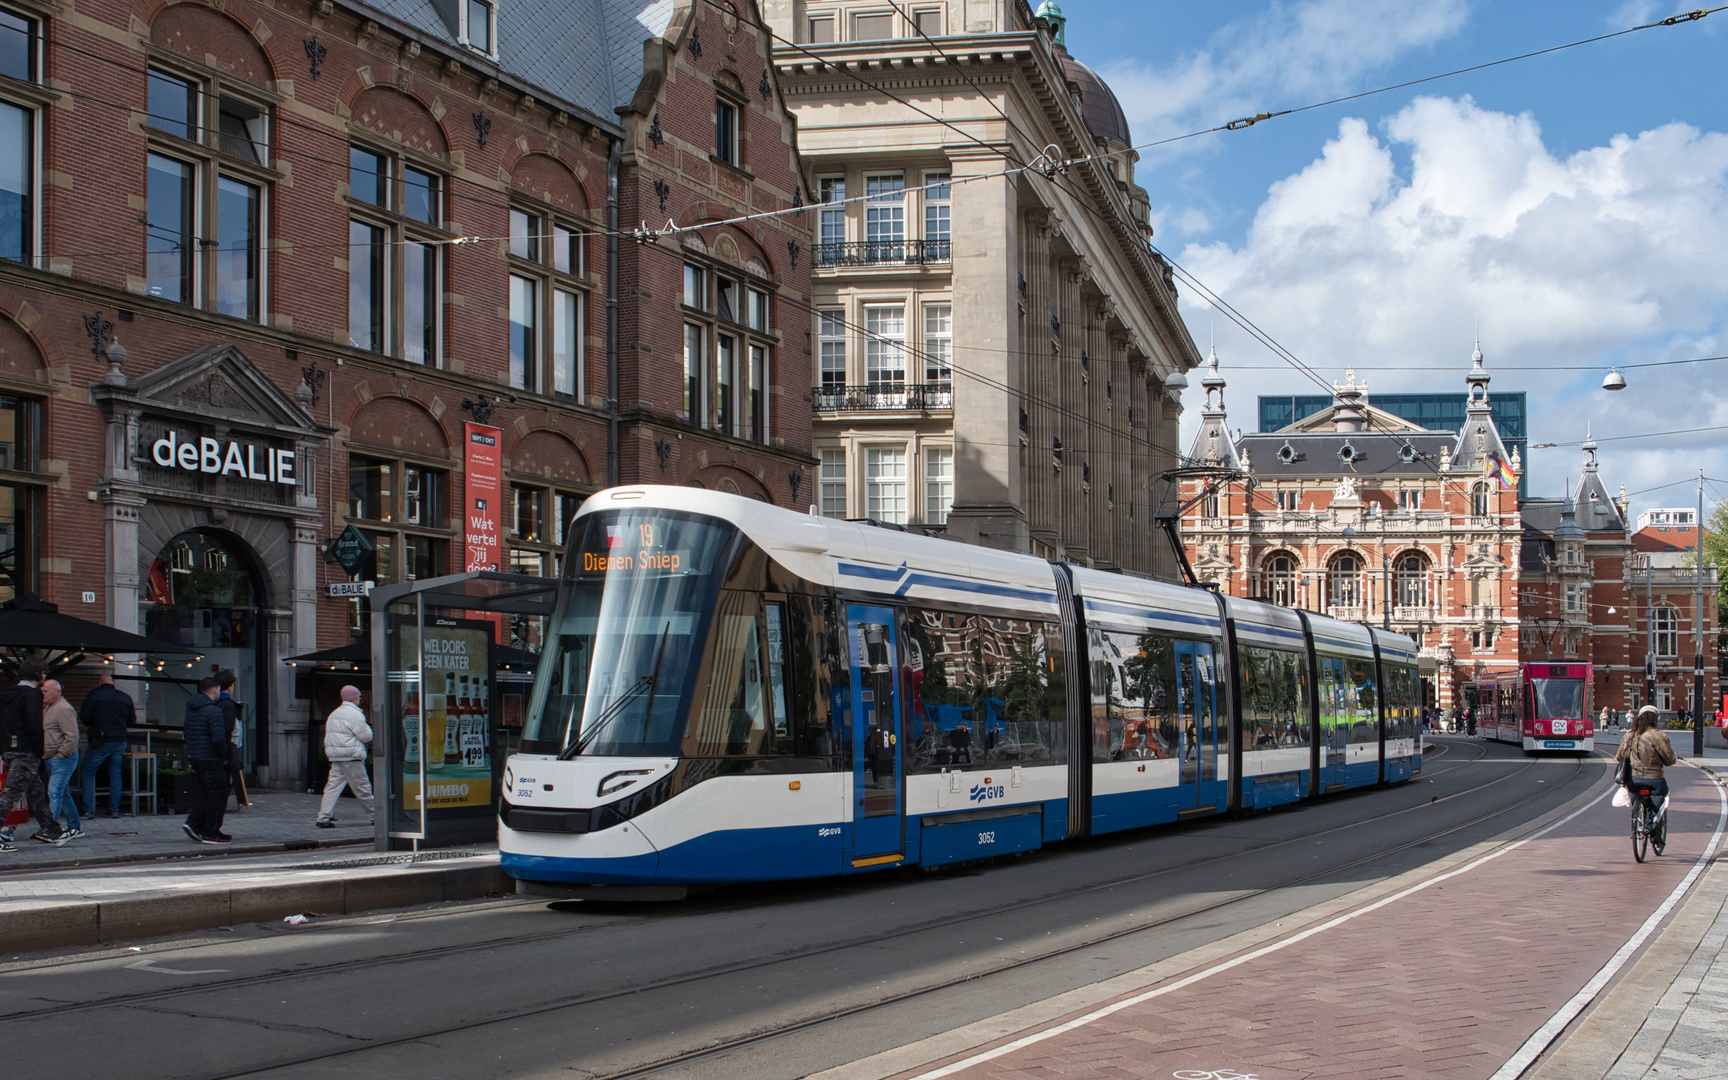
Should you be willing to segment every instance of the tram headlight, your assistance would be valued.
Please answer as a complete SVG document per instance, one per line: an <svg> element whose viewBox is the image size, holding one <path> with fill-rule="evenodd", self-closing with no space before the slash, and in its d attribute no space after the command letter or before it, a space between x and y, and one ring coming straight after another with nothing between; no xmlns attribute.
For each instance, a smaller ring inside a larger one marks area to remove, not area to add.
<svg viewBox="0 0 1728 1080"><path fill-rule="evenodd" d="M653 770L649 769L635 769L616 772L608 775L598 785L597 796L602 797L618 791L630 786L636 782L638 778L652 774Z"/></svg>

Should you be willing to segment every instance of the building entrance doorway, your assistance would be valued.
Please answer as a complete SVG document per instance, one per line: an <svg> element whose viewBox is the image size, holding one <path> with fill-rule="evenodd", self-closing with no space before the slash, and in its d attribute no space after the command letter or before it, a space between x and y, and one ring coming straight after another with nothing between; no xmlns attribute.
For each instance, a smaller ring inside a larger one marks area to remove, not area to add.
<svg viewBox="0 0 1728 1080"><path fill-rule="evenodd" d="M249 552L236 539L214 530L191 530L173 537L156 556L141 594L141 621L146 637L195 648L203 657L192 664L179 655L150 655L146 659L144 694L139 706L144 722L170 732L182 727L185 707L201 678L225 669L236 673L234 696L240 704L240 738L242 766L249 774L256 766L268 764L268 697L264 663L263 588ZM175 750L171 739L162 748L170 758Z"/></svg>

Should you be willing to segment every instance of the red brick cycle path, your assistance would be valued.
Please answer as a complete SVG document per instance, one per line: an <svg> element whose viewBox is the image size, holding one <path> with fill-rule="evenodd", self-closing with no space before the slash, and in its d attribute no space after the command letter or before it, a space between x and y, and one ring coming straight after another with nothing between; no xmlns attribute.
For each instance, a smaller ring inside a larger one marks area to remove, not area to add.
<svg viewBox="0 0 1728 1080"><path fill-rule="evenodd" d="M915 1076L969 1080L1076 1080L1221 1075L1283 1080L1402 1077L1489 1078L1600 971L1691 871L1719 824L1717 787L1695 768L1669 769L1673 793L1667 854L1639 866L1632 857L1627 811L1602 798L1551 830L1496 857L1477 859L1413 887L1215 964Z"/></svg>

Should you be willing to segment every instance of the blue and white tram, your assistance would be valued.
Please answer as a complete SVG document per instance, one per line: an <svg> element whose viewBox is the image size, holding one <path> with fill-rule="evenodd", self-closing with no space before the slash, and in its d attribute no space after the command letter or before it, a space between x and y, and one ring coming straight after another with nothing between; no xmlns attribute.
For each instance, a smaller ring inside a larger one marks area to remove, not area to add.
<svg viewBox="0 0 1728 1080"><path fill-rule="evenodd" d="M1063 839L1305 799L1331 790L1411 777L1421 764L1389 686L1415 686L1415 647L1396 635L1199 590L860 524L810 517L698 488L636 487L599 492L578 513L518 752L506 762L499 831L503 868L522 881L585 886L646 886L665 896L696 884L836 875L892 866L934 865L1026 851Z"/></svg>

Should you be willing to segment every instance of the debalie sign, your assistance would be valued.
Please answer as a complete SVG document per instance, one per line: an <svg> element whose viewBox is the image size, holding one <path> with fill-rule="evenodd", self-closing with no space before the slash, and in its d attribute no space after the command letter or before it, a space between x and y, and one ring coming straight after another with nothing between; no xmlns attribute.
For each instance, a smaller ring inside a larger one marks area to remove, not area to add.
<svg viewBox="0 0 1728 1080"><path fill-rule="evenodd" d="M277 448L234 440L225 442L211 437L194 437L171 429L150 445L150 458L158 466L223 477L233 475L246 480L261 481L298 487L296 475L297 454L295 450Z"/></svg>

